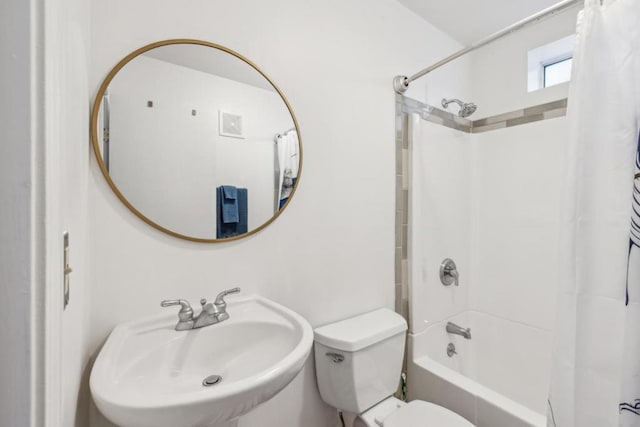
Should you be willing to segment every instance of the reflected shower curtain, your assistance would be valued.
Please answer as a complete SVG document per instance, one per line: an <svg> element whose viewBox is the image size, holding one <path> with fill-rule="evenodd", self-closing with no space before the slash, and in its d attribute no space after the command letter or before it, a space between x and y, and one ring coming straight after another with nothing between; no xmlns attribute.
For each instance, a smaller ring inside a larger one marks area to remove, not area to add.
<svg viewBox="0 0 640 427"><path fill-rule="evenodd" d="M566 163L560 224L560 269L551 386L547 418L548 427L595 427L640 426L640 247L640 220L637 213L640 199L640 180L633 180L640 166L637 152L640 91L640 0L614 0L601 5L599 0L587 0L578 25L578 35L569 100L570 141Z"/></svg>
<svg viewBox="0 0 640 427"><path fill-rule="evenodd" d="M281 209L290 196L298 176L299 160L299 142L296 130L290 130L287 134L277 136L277 152L279 167L279 181L278 208Z"/></svg>

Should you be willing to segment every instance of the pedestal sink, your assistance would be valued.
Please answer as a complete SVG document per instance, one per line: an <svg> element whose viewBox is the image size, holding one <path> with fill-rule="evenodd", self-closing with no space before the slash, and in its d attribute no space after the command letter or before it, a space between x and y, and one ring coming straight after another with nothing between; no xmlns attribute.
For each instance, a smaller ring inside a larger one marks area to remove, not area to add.
<svg viewBox="0 0 640 427"><path fill-rule="evenodd" d="M229 299L227 310L231 318L220 323L187 331L175 331L176 313L159 315L121 324L114 329L98 356L91 373L90 382L91 393L98 408L107 419L122 427L211 427L232 420L271 398L285 387L300 371L309 355L313 340L312 328L305 319L289 309L259 296Z"/></svg>

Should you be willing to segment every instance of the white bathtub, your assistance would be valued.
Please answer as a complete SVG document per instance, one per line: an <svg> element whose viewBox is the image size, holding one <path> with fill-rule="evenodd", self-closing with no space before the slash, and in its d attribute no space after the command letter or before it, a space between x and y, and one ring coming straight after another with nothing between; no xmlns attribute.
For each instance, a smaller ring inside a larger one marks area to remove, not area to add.
<svg viewBox="0 0 640 427"><path fill-rule="evenodd" d="M450 409L463 416L478 427L544 427L551 360L551 332L479 312L467 311L448 319L461 327L471 327L471 341L445 332L446 321L430 324L423 333L409 334L408 342L407 391L409 400L420 399L436 403ZM458 354L448 358L446 350L450 342L455 344Z"/></svg>

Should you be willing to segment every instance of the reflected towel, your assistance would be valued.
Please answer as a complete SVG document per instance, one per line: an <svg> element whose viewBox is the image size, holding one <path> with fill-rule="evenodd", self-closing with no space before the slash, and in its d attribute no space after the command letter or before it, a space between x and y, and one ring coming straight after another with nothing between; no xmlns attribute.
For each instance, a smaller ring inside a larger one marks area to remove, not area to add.
<svg viewBox="0 0 640 427"><path fill-rule="evenodd" d="M236 188L236 198L238 213L238 222L225 223L222 218L223 216L223 201L225 200L223 187L218 187L216 190L216 238L227 238L246 233L248 230L248 190L244 188Z"/></svg>
<svg viewBox="0 0 640 427"><path fill-rule="evenodd" d="M237 196L237 188L229 185L221 186L222 192L222 219L224 223L238 223L239 221L238 203Z"/></svg>

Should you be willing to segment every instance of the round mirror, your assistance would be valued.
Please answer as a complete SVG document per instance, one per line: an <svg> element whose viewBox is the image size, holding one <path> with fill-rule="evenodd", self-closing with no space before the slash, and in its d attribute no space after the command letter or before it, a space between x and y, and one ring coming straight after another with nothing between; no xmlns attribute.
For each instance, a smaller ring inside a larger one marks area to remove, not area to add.
<svg viewBox="0 0 640 427"><path fill-rule="evenodd" d="M214 242L234 240L257 232L275 220L289 203L296 189L302 166L302 149L297 121L287 100L274 83L253 63L236 52L216 44L195 40L168 40L148 45L133 52L116 65L100 87L92 110L91 127L93 148L103 174L113 191L132 212L150 225L173 236L195 241Z"/></svg>

